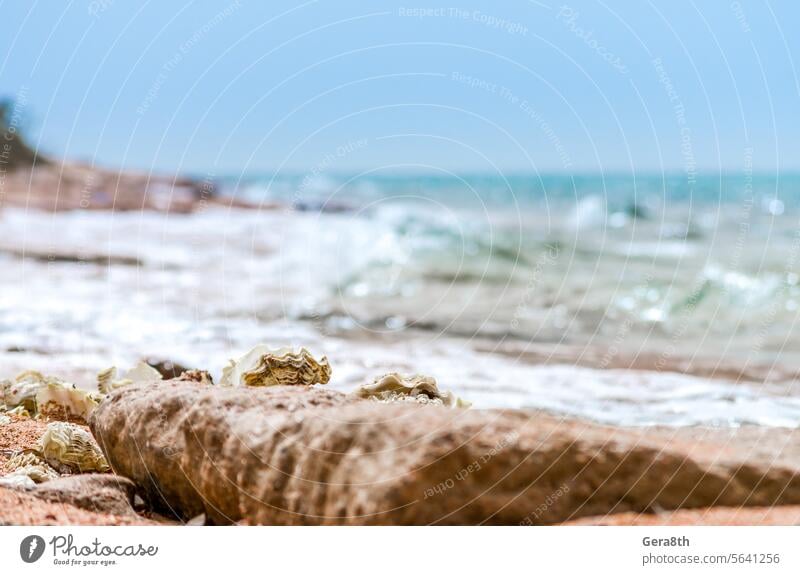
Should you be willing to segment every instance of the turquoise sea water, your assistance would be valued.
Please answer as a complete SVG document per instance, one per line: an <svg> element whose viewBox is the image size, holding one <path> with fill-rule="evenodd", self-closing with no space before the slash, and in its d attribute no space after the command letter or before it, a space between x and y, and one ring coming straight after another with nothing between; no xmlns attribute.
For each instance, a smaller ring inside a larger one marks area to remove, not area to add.
<svg viewBox="0 0 800 575"><path fill-rule="evenodd" d="M344 176L301 175L257 178L239 182L239 193L257 202L280 201L304 212L321 212L320 227L325 229L325 216L333 213L350 222L335 239L344 251L349 252L331 289L337 294L327 312L335 317L374 329L387 325L408 326L460 335L604 346L615 340L635 353L669 346L687 352L719 357L729 353L753 355L753 360L774 362L800 349L794 323L800 300L800 268L797 239L800 228L800 175L644 175L510 176L394 175L370 173Z"/></svg>
<svg viewBox="0 0 800 575"><path fill-rule="evenodd" d="M666 177L470 177L367 174L361 177L288 175L225 181L226 192L263 204L260 210L209 207L187 216L147 213L72 212L54 215L6 208L0 216L0 349L13 350L1 356L0 378L31 368L67 376L91 388L96 371L112 364L124 369L144 357L168 359L218 375L227 361L258 343L303 346L329 357L333 370L332 387L345 391L388 371L425 373L477 406L538 408L617 424L724 424L800 425L798 310L800 306L800 180L795 176L702 176L690 184L682 173ZM96 254L122 256L107 263Z"/></svg>
<svg viewBox="0 0 800 575"><path fill-rule="evenodd" d="M453 174L443 173L409 174L372 171L355 174L332 174L313 171L306 173L283 173L225 177L222 184L236 187L246 196L254 200L267 199L342 202L356 205L390 196L414 196L446 203L484 204L496 208L507 208L514 205L544 204L578 200L591 196L603 196L612 208L623 209L633 202L645 204L726 204L743 202L749 199L770 200L776 198L796 208L800 203L800 173L748 173L688 174L676 172L660 174L602 174L580 173L568 175L560 174Z"/></svg>

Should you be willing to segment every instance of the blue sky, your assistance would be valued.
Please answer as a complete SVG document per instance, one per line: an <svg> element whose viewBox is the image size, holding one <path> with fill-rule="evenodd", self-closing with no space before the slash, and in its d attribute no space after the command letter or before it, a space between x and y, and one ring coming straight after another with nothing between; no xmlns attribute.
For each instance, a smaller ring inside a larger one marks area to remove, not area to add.
<svg viewBox="0 0 800 575"><path fill-rule="evenodd" d="M17 97L36 142L50 154L120 167L218 174L256 173L283 170L442 169L456 171L741 171L748 168L767 171L800 169L800 39L793 29L800 20L800 7L794 1L597 2L508 0L504 2L402 3L378 1L260 2L124 2L118 0L2 3L0 94Z"/></svg>

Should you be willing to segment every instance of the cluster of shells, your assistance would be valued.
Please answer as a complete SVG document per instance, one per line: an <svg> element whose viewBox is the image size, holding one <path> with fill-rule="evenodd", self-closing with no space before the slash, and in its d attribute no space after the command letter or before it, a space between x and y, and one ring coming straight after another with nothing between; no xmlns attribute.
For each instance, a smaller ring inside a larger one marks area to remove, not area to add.
<svg viewBox="0 0 800 575"><path fill-rule="evenodd" d="M331 370L327 357L323 356L318 360L304 347L297 350L289 348L272 349L264 345L258 345L237 360L231 360L228 366L224 369L221 384L231 386L257 386L326 384L330 380ZM362 385L353 392L353 396L383 403L413 403L449 407L466 408L471 404L457 397L451 392L439 390L436 380L432 377L418 374L404 375L397 373L389 373L375 378L373 382Z"/></svg>
<svg viewBox="0 0 800 575"><path fill-rule="evenodd" d="M102 398L99 393L78 389L75 385L55 377L44 375L36 371L25 371L12 380L0 380L0 410L7 413L28 416L37 416L50 419L73 420L84 422L93 409L97 406Z"/></svg>
<svg viewBox="0 0 800 575"><path fill-rule="evenodd" d="M47 376L35 371L25 371L14 379L0 381L0 410L6 415L0 415L0 425L11 423L11 416L35 418L49 422L36 447L15 453L5 464L8 473L0 478L0 485L16 487L28 487L64 475L92 472L108 472L110 468L102 452L91 434L83 427L92 411L97 407L107 391L119 386L120 382L103 372L103 377L98 377L98 392L83 390L57 377ZM153 377L153 373L147 372L137 366L134 376Z"/></svg>
<svg viewBox="0 0 800 575"><path fill-rule="evenodd" d="M10 472L0 479L0 484L7 486L28 487L67 474L110 471L110 467L105 457L91 434L82 427L68 422L55 421L49 423L35 448L21 451L12 456L5 465Z"/></svg>
<svg viewBox="0 0 800 575"><path fill-rule="evenodd" d="M97 391L83 390L68 382L33 371L23 372L14 379L0 381L0 425L10 423L10 415L39 418L50 421L36 448L16 453L5 465L12 471L0 479L0 484L24 486L42 482L64 474L109 471L109 466L99 447L89 432L78 424L85 425L91 413L107 394L127 385L162 380L161 373L144 362L121 374L114 366L97 374ZM306 349L279 348L273 349L265 345L258 345L224 368L220 385L256 387L287 385L309 386L329 383L332 369L325 355L318 360ZM466 409L470 404L447 391L440 390L435 379L429 376L387 373L356 389L352 396L382 403L408 403ZM206 371L193 370L182 373L179 379L210 385L214 382Z"/></svg>

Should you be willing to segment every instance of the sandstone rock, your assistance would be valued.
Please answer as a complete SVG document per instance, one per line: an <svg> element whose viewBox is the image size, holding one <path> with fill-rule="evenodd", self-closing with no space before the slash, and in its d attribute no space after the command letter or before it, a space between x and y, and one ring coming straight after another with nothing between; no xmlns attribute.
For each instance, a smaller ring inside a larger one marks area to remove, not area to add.
<svg viewBox="0 0 800 575"><path fill-rule="evenodd" d="M240 415L255 407L262 413L282 416L320 405L340 405L348 401L344 395L331 391L304 392L304 388L246 388L198 386L196 382L174 380L147 384L138 384L119 389L106 398L102 415L93 419L91 428L104 453L112 455L109 463L114 471L135 481L152 504L187 520L206 512L205 495L196 489L198 465L213 466L213 458L209 452L209 461L193 461L186 456L187 441L197 441L193 434L202 432L205 439L213 444L215 454L232 430L201 424L203 419L210 423ZM227 483L218 489L225 493L236 487ZM146 443L137 447L136 442L145 439ZM258 429L264 428L265 422L260 422Z"/></svg>
<svg viewBox="0 0 800 575"><path fill-rule="evenodd" d="M112 209L116 211L150 209L175 213L186 213L195 210L202 198L209 202L214 200L216 193L213 183L167 175L156 174L148 172L120 171L74 162L52 162L12 171L6 176L6 204L25 206L29 209L37 209L49 211L100 209Z"/></svg>
<svg viewBox="0 0 800 575"><path fill-rule="evenodd" d="M136 515L132 505L136 487L133 482L125 478L108 474L83 474L81 475L67 476L42 483L31 489L26 490L27 493L40 499L54 503L66 503L78 508L98 513L103 513L118 516Z"/></svg>
<svg viewBox="0 0 800 575"><path fill-rule="evenodd" d="M120 516L109 514L97 513L76 507L67 503L54 503L40 499L26 492L8 489L0 487L0 526L8 525L152 525L156 522L140 517L128 515Z"/></svg>
<svg viewBox="0 0 800 575"><path fill-rule="evenodd" d="M253 203L220 193L215 183L208 179L199 179L142 171L125 170L121 171L78 162L53 160L45 162L40 161L34 166L22 166L5 174L3 205L50 212L70 210L103 210L126 211L154 210L176 214L184 214L204 209L210 205L217 205L231 208L264 210L282 208L280 204L270 202ZM69 258L72 254L62 254Z"/></svg>
<svg viewBox="0 0 800 575"><path fill-rule="evenodd" d="M150 500L186 519L205 513L213 523L284 524L550 524L580 517L624 512L726 505L730 507L800 503L800 474L793 459L753 457L752 453L731 448L728 436L713 431L637 430L618 429L520 411L451 410L406 404L378 404L315 388L220 388L175 381L131 386L113 392L91 416L90 426L115 472L135 480Z"/></svg>

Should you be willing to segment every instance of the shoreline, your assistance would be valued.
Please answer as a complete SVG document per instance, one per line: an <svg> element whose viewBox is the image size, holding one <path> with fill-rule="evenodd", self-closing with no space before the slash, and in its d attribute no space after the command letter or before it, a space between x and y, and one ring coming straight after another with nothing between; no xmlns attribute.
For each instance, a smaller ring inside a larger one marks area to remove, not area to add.
<svg viewBox="0 0 800 575"><path fill-rule="evenodd" d="M190 214L211 205L244 209L273 209L279 206L271 204L258 205L230 196L221 196L214 180L175 175L128 170L118 170L71 161L58 161L51 158L29 166L21 166L3 172L3 178L0 182L0 210L5 207L15 207L53 213L73 211L139 211L143 210L176 214Z"/></svg>
<svg viewBox="0 0 800 575"><path fill-rule="evenodd" d="M344 392L374 376L375 370L428 373L480 409L517 409L560 417L575 417L600 424L637 428L712 426L720 428L751 427L798 428L798 395L790 378L775 378L779 370L771 366L763 366L774 378L758 379L759 365L746 366L752 378L724 378L719 372L711 378L704 368L724 364L729 373L742 374L740 367L713 361L691 360L692 369L685 368L688 360L680 359L654 370L643 356L618 356L617 364L605 366L593 364L585 359L602 353L602 349L581 349L579 355L569 346L532 345L529 353L510 354L504 349L486 349L482 343L451 337L432 348L423 335L410 331L392 338L375 338L368 342L361 334L324 334L311 340L290 341L338 359L335 375L328 388ZM151 345L135 348L111 361L101 350L35 347L0 344L0 378L10 378L30 369L70 381L86 391L96 388L96 374L111 364L130 365L145 361L168 379L187 369L206 368L217 381L230 357L237 354L232 345L208 346L187 355L164 347L159 354ZM498 386L498 377L505 373L509 379ZM494 374L492 379L484 379L483 373ZM311 329L313 324L296 323Z"/></svg>
<svg viewBox="0 0 800 575"><path fill-rule="evenodd" d="M453 474L459 464L445 464L445 476L431 470L411 481L421 493L420 522L431 523L425 504L441 509L443 524L477 524L477 514L447 515L442 503L462 496L460 492L484 473L501 477L505 468L516 470L517 478L507 486L515 496L492 494L501 486L492 478L483 492L487 502L506 501L504 514L488 521L493 524L548 525L790 525L800 522L800 448L795 440L798 429L747 427L636 428L602 425L584 420L529 411L503 410L456 410L422 405L397 407L407 417L419 415L424 423L433 414L459 429L466 416L483 422L477 430L486 436L476 470ZM322 387L222 388L179 379L132 385L112 394L108 408L85 429L91 429L101 446L106 444L110 428L122 443L106 452L116 470L137 482L136 499L141 496L150 503L119 507L119 502L96 497L96 476L68 475L45 497L35 491L0 488L0 501L13 503L0 508L0 524L41 525L197 524L198 520L163 516L143 490L134 461L120 455L128 441L147 459L148 442L163 443L162 430L149 424L118 427L122 420L102 419L110 409L145 418L149 409L129 411L124 396L138 397L138 407L199 394L201 408L193 425L204 425L215 396L231 409L232 421L239 419L237 404L224 397L242 395L247 404L262 397L286 397L265 420L281 429L283 420L304 412L311 421L320 416L328 427L347 420L351 401ZM52 418L29 418L13 415L0 428L0 474L4 471L12 453L32 448ZM158 457L147 471L170 493L168 464ZM394 407L358 401L363 416L385 419ZM541 470L528 476L513 455L519 447L524 460L545 458ZM325 408L302 407L292 402L313 400L321 394L340 404ZM292 514L277 512L272 521L241 519L243 524L293 524ZM422 422L424 432L441 438L447 458L455 456L437 423L426 432ZM309 436L296 450L301 460L317 451ZM199 466L194 484L220 485ZM513 438L493 428L507 417L513 423ZM543 442L554 441L556 468L546 464L548 451ZM214 468L227 466L224 451L211 451ZM245 429L262 434L247 425L247 416L235 435L247 442ZM363 440L347 432L348 451ZM69 485L69 478L90 478L78 488ZM530 486L541 484L540 495L523 495ZM210 419L208 425L219 425L226 417L224 413ZM176 495L169 506L179 510L183 500ZM412 512L398 523L417 523ZM192 427L202 437L212 431ZM396 524L399 520L388 517L382 524ZM510 515L508 505L523 506ZM219 523L207 516L201 523ZM526 443L527 436L541 438ZM264 461L274 459L265 451ZM303 523L316 524L313 517Z"/></svg>

